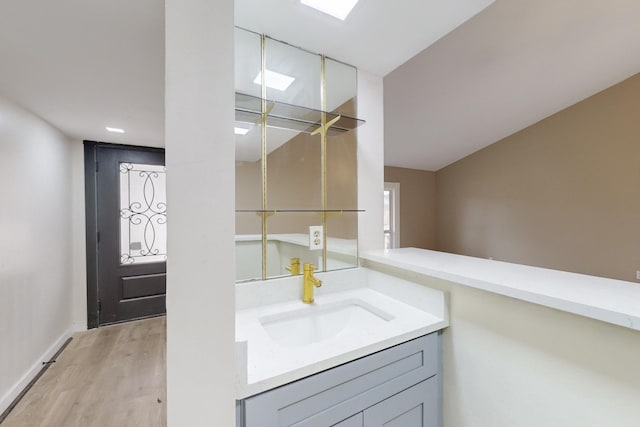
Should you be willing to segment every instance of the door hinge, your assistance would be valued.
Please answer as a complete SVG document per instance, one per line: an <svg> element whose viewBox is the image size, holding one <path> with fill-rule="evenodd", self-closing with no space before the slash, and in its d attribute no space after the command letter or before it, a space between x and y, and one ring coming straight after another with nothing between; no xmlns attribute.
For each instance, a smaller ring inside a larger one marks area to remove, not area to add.
<svg viewBox="0 0 640 427"><path fill-rule="evenodd" d="M98 302L98 306L97 311L100 312L101 312L102 304L101 300L99 298Z"/></svg>
<svg viewBox="0 0 640 427"><path fill-rule="evenodd" d="M96 161L96 170L95 168L96 173L99 172L99 162Z"/></svg>
<svg viewBox="0 0 640 427"><path fill-rule="evenodd" d="M100 233L101 232L97 231L97 237L96 235L97 243L100 243L100 237L101 239Z"/></svg>

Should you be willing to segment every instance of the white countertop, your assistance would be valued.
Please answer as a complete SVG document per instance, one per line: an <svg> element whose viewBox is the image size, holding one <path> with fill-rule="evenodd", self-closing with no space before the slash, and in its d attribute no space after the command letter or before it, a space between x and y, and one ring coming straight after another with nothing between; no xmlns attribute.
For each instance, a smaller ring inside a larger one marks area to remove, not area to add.
<svg viewBox="0 0 640 427"><path fill-rule="evenodd" d="M448 325L444 293L438 291L434 296L441 308L440 313L428 312L377 291L364 287L318 295L314 304L305 305L298 298L284 302L239 310L236 315L236 333L238 368L237 399L241 399L296 380L441 329ZM375 327L363 327L363 323L356 316L344 321L338 333L315 343L313 334L309 336L310 342L300 346L293 346L281 343L263 327L265 319L275 319L283 313L305 310L311 312L342 302L357 300L368 306L381 308L388 317L375 323ZM326 282L323 287L332 285Z"/></svg>
<svg viewBox="0 0 640 427"><path fill-rule="evenodd" d="M364 261L363 266L371 266L367 260L436 278L549 307L640 331L640 284L618 280L515 264L414 248L403 248L384 251L368 251L360 256Z"/></svg>

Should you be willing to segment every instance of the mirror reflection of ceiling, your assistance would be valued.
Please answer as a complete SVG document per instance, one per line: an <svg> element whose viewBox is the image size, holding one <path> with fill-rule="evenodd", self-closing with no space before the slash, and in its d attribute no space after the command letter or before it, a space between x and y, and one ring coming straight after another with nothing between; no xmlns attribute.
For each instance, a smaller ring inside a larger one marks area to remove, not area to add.
<svg viewBox="0 0 640 427"><path fill-rule="evenodd" d="M293 82L284 90L267 87L267 99L303 107L321 110L321 59L320 55L268 38L266 44L266 69L292 78ZM235 69L235 88L237 92L259 97L261 96L261 85L256 83L261 72L261 42L260 35L246 30L236 28L235 35L236 50ZM327 111L334 111L356 96L357 72L355 68L328 58L325 65L327 104ZM261 124L236 121L236 128L248 131L236 131L236 161L256 162L261 159ZM299 134L295 131L269 126L267 132L267 153L270 153Z"/></svg>

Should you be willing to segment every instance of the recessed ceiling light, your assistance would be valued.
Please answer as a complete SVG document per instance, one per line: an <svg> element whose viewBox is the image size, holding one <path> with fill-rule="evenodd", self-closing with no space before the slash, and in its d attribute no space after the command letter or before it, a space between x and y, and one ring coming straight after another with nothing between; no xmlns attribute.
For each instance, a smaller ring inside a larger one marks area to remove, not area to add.
<svg viewBox="0 0 640 427"><path fill-rule="evenodd" d="M277 90L284 91L292 84L295 79L294 77L289 76L272 71L267 69L265 75L265 82L266 86ZM254 80L253 83L260 85L262 82L262 73L260 72Z"/></svg>
<svg viewBox="0 0 640 427"><path fill-rule="evenodd" d="M344 21L359 0L301 0L301 3L322 12L342 20Z"/></svg>
<svg viewBox="0 0 640 427"><path fill-rule="evenodd" d="M107 126L106 125L105 129L110 132L119 133L124 133L124 130L119 128L115 128Z"/></svg>
<svg viewBox="0 0 640 427"><path fill-rule="evenodd" d="M234 127L234 130L235 134L240 135L246 135L249 131L251 129L242 128L238 127Z"/></svg>

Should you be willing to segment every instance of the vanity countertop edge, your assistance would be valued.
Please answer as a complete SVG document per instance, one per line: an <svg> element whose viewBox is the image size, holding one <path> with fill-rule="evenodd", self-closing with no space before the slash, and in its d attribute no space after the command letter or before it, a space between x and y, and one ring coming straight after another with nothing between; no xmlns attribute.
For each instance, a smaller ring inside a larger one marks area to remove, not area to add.
<svg viewBox="0 0 640 427"><path fill-rule="evenodd" d="M388 293L363 286L342 291L330 292L316 297L316 303L329 304L341 300L358 297L366 302L379 303L399 318L392 320L388 330L359 330L357 326L351 329L352 336L341 333L334 339L310 344L306 347L293 348L279 345L270 338L260 325L260 319L277 316L278 310L299 310L304 305L298 300L291 300L263 306L256 306L238 310L236 314L236 399L241 400L309 376L446 328L449 324L447 301L446 293L433 290L427 293L428 302L421 308L408 304ZM366 276L366 269L356 269ZM416 284L416 288L421 290L425 287ZM326 282L323 287L332 285ZM401 318L406 313L406 319Z"/></svg>

